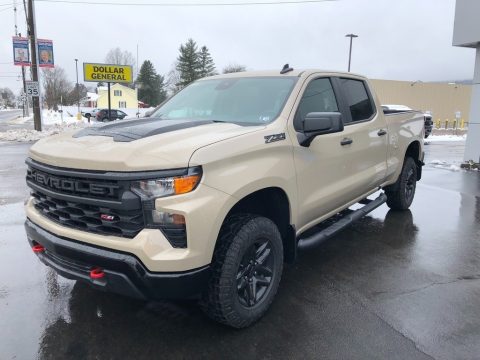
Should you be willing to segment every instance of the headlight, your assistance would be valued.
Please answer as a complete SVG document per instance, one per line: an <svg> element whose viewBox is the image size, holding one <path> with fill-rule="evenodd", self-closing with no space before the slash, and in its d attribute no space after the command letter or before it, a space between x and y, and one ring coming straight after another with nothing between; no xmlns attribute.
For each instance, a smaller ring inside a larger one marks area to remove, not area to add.
<svg viewBox="0 0 480 360"><path fill-rule="evenodd" d="M189 168L187 175L182 176L154 179L142 180L133 182L131 186L132 191L144 198L151 199L187 193L193 191L200 182L202 174L200 166L193 168Z"/></svg>

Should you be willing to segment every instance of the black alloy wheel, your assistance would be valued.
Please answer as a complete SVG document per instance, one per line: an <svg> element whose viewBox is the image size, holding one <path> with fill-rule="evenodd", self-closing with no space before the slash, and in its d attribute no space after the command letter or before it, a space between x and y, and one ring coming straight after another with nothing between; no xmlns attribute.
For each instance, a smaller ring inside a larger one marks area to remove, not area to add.
<svg viewBox="0 0 480 360"><path fill-rule="evenodd" d="M229 216L222 225L211 265L211 277L207 289L202 295L200 305L207 315L214 320L235 328L243 328L249 326L260 319L266 312L273 301L279 286L283 268L283 244L281 235L276 224L270 219L258 215L241 213Z"/></svg>
<svg viewBox="0 0 480 360"><path fill-rule="evenodd" d="M412 202L415 191L416 183L416 175L414 169L415 168L410 168L407 173L407 175L405 187L405 197L407 201L408 202Z"/></svg>
<svg viewBox="0 0 480 360"><path fill-rule="evenodd" d="M256 242L249 247L245 253L240 263L237 274L237 287L239 302L247 308L255 306L263 300L270 290L274 274L272 270L275 264L274 254L272 251L270 241L265 238Z"/></svg>
<svg viewBox="0 0 480 360"><path fill-rule="evenodd" d="M417 175L417 165L414 159L410 157L406 157L400 175L395 184L389 186L385 188L385 193L387 196L387 205L394 210L405 210L409 208L413 201L416 189Z"/></svg>

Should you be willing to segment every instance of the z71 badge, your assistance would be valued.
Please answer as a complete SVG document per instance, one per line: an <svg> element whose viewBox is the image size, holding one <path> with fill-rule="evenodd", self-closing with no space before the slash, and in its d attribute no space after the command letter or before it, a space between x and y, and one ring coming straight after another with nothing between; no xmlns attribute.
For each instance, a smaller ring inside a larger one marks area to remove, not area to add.
<svg viewBox="0 0 480 360"><path fill-rule="evenodd" d="M280 134L276 134L264 136L265 140L265 143L270 143L278 141L285 140L286 138L286 137L285 133L278 133Z"/></svg>

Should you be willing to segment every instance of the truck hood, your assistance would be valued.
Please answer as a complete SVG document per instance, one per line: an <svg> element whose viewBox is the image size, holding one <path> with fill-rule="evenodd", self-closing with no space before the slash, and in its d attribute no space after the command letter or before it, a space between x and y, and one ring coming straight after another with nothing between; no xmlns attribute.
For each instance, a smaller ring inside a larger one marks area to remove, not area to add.
<svg viewBox="0 0 480 360"><path fill-rule="evenodd" d="M103 126L91 127L75 132L71 132L53 136L40 140L30 148L30 157L36 161L58 167L89 170L118 171L142 171L181 168L187 167L191 156L195 150L220 141L260 130L265 126L243 126L232 123L223 123L208 121L141 119L138 120L121 121Z"/></svg>

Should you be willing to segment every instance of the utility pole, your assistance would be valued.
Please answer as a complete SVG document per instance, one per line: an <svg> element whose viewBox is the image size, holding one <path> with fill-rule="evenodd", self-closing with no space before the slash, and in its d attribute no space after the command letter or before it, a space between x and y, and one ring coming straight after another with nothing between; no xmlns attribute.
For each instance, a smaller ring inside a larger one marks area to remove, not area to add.
<svg viewBox="0 0 480 360"><path fill-rule="evenodd" d="M348 67L348 71L349 73L351 68L351 64L352 46L353 38L357 38L359 36L352 33L353 34L348 34L345 36L350 38L349 56Z"/></svg>
<svg viewBox="0 0 480 360"><path fill-rule="evenodd" d="M80 112L80 96L79 91L78 74L78 59L74 59L76 64L76 83L77 101L77 114L81 113Z"/></svg>
<svg viewBox="0 0 480 360"><path fill-rule="evenodd" d="M15 0L14 2L14 12L15 32L15 36L21 37L21 33L18 33L17 18L17 5ZM26 100L22 101L23 107L23 115L24 117L29 116L28 103L28 99L29 98L25 97ZM21 69L22 75L23 90L23 94L26 94L25 70L25 67L22 65Z"/></svg>
<svg viewBox="0 0 480 360"><path fill-rule="evenodd" d="M36 35L35 14L33 0L28 0L28 33L30 40L31 52L32 56L31 63L32 76L32 80L37 82L39 81L38 74L37 41ZM34 129L38 131L42 130L41 118L40 103L40 92L38 97L32 97L33 106L34 124Z"/></svg>

